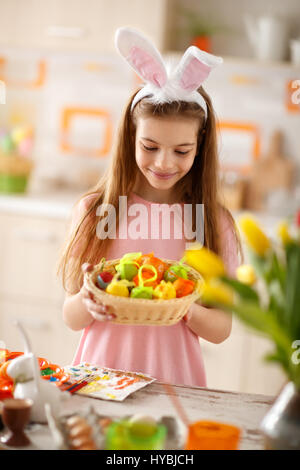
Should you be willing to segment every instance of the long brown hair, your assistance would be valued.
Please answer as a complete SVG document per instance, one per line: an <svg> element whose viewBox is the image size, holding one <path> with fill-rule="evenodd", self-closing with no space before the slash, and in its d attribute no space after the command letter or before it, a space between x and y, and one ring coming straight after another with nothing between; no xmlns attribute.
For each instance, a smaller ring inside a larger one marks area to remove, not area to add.
<svg viewBox="0 0 300 470"><path fill-rule="evenodd" d="M188 173L177 183L176 192L182 202L192 204L192 229L196 230L196 204L204 204L204 245L217 254L222 255L221 250L219 221L220 217L220 211L225 211L231 223L239 244L232 217L228 211L222 207L218 200L218 161L216 123L216 119L210 98L201 86L198 91L206 101L207 107L207 117L205 121L203 109L197 104L180 101L155 105L145 98L138 103L132 113L131 104L136 93L131 97L123 113L110 165L103 176L95 186L81 196L80 200L93 193L95 197L66 241L57 271L62 273L63 288L71 294L78 292L82 284L82 276L81 265L85 262L95 264L106 254L108 247L112 240L108 238L104 239L96 236L96 227L99 220L96 216L96 208L101 204L112 204L115 210L119 222L119 196L129 196L134 187L138 169L135 158L135 142L137 121L140 116L147 117L181 117L198 119L199 124L197 153L192 166ZM80 239L80 250L78 256L72 256L72 252Z"/></svg>

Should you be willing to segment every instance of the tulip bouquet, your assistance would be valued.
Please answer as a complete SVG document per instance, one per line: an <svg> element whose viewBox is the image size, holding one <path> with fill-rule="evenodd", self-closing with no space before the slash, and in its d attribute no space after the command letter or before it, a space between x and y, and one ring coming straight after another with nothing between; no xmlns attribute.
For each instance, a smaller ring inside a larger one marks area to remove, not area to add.
<svg viewBox="0 0 300 470"><path fill-rule="evenodd" d="M296 221L283 222L279 225L276 239L272 240L266 236L256 221L250 216L244 215L240 220L240 227L243 233L248 248L250 264L238 266L235 278L229 276L221 259L215 254L204 247L195 247L185 251L183 260L202 274L204 280L202 287L202 303L235 313L240 320L272 341L274 349L265 359L279 363L285 372L289 380L293 382L297 390L300 391L300 211L296 217Z"/></svg>

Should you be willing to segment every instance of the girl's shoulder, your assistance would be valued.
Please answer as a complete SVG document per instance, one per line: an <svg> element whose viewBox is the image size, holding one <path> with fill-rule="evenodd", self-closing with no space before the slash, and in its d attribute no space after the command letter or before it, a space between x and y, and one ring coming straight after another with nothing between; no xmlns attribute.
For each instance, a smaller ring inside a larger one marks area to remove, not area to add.
<svg viewBox="0 0 300 470"><path fill-rule="evenodd" d="M71 256L77 257L80 256L82 247L82 241L81 237L89 227L92 220L93 214L84 219L84 215L86 214L93 203L98 197L98 193L93 193L84 196L75 203L72 209L70 220L69 231L69 236L72 237L78 227L78 230L71 251Z"/></svg>
<svg viewBox="0 0 300 470"><path fill-rule="evenodd" d="M93 202L98 198L99 194L97 193L91 193L84 196L76 202L74 206L74 210L75 210L83 212L87 211Z"/></svg>
<svg viewBox="0 0 300 470"><path fill-rule="evenodd" d="M72 209L71 218L71 222L72 226L73 226L77 225L89 209L98 196L98 193L92 193L84 196L75 203Z"/></svg>
<svg viewBox="0 0 300 470"><path fill-rule="evenodd" d="M219 220L221 235L229 230L235 232L235 224L234 219L232 215L228 209L223 206L220 206L219 211Z"/></svg>

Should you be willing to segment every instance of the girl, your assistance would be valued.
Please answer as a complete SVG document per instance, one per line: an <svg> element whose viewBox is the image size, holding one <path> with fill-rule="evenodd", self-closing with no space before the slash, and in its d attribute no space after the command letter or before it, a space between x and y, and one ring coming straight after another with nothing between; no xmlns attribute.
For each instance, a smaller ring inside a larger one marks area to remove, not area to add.
<svg viewBox="0 0 300 470"><path fill-rule="evenodd" d="M73 363L85 361L113 368L147 373L161 381L187 385L206 386L205 371L198 337L217 344L229 337L231 330L231 316L225 312L194 303L183 320L172 326L154 326L124 325L113 323L114 312L95 302L92 295L82 286L83 272L89 269L103 257L110 259L120 258L127 252L153 253L158 257L181 260L186 244L185 236L179 239L175 235L176 224L168 239L145 236L145 226L159 234L165 220L159 222L159 226L151 226L151 210L178 204L180 208L185 202L192 205L192 225L195 234L196 204L204 204L204 245L222 256L229 272L233 275L239 261L237 256L239 246L232 217L220 204L217 197L217 149L215 116L210 98L200 85L208 75L211 68L219 63L220 59L192 47L187 50L174 74L168 78L161 56L149 41L136 31L121 27L117 34L117 46L122 55L147 83L131 97L125 109L111 163L105 175L95 187L83 196L73 211L71 234L60 264L66 296L63 308L63 319L72 330L83 330ZM109 202L116 210L118 235L115 239L97 235L98 213L96 209ZM130 234L128 228L134 218L136 207L144 206L138 229L143 231L143 238ZM119 196L128 196L128 214L121 214ZM125 230L126 237L120 236Z"/></svg>

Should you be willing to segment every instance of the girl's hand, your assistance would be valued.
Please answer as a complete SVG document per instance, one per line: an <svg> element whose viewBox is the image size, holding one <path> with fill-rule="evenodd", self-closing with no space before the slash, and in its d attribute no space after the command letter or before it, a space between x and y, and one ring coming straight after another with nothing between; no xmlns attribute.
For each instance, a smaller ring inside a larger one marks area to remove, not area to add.
<svg viewBox="0 0 300 470"><path fill-rule="evenodd" d="M101 303L96 302L92 293L83 286L82 285L81 292L82 301L86 307L87 310L94 319L98 321L108 321L112 320L116 318L116 316L112 310L112 308ZM86 263L85 262L82 266L83 273L87 272L93 269L93 265Z"/></svg>

